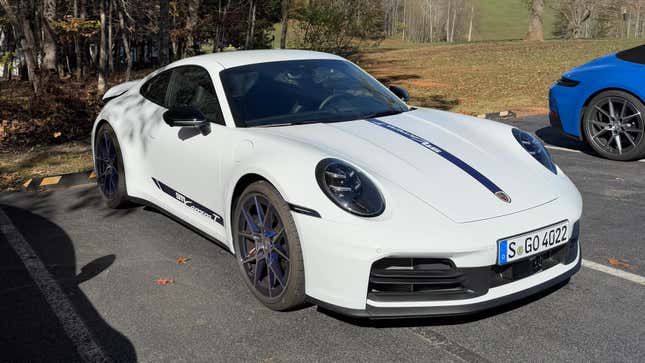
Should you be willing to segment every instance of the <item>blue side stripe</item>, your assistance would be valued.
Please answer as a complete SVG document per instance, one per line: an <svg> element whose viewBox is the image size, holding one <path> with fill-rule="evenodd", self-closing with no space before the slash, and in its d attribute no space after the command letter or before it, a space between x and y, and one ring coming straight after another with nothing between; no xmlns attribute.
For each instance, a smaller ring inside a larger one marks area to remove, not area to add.
<svg viewBox="0 0 645 363"><path fill-rule="evenodd" d="M434 152L446 160L450 162L471 176L494 194L503 190L489 179L465 162L454 155L425 139L410 132L393 125L377 119L372 118L366 120L373 124L384 128L394 132Z"/></svg>

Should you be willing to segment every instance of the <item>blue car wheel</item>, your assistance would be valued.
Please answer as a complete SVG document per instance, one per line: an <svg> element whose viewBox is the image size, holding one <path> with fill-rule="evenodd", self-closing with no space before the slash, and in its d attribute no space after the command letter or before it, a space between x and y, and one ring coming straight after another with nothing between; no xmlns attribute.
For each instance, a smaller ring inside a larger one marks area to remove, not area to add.
<svg viewBox="0 0 645 363"><path fill-rule="evenodd" d="M108 123L102 125L96 134L94 145L95 170L97 177L97 183L100 191L108 207L117 209L128 205L128 200L125 181L125 175L120 146L113 130Z"/></svg>
<svg viewBox="0 0 645 363"><path fill-rule="evenodd" d="M610 90L599 94L591 100L585 110L582 125L585 138L591 147L600 155L613 160L626 161L639 159L645 156L645 106L635 97L628 93L615 90Z"/></svg>

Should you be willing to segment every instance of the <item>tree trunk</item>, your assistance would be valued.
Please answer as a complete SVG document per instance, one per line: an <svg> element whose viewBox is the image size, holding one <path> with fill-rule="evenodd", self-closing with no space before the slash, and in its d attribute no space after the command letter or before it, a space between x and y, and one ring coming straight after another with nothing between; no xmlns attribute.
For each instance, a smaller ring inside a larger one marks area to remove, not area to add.
<svg viewBox="0 0 645 363"><path fill-rule="evenodd" d="M105 4L106 0L99 0L99 9L100 29L99 60L98 75L98 79L97 90L99 95L103 95L106 90L106 75L107 57L107 53L108 45L107 47L106 24L106 13Z"/></svg>
<svg viewBox="0 0 645 363"><path fill-rule="evenodd" d="M160 66L164 66L170 63L169 50L170 41L169 36L169 0L160 0L159 33L159 62Z"/></svg>
<svg viewBox="0 0 645 363"><path fill-rule="evenodd" d="M636 20L634 33L634 37L637 38L638 38L640 34L641 20L641 6L639 3L636 9Z"/></svg>
<svg viewBox="0 0 645 363"><path fill-rule="evenodd" d="M471 6L471 13L469 25L468 39L468 43L472 41L473 19L474 21L474 2Z"/></svg>
<svg viewBox="0 0 645 363"><path fill-rule="evenodd" d="M544 41L543 21L544 9L544 0L532 0L531 11L530 9L528 32L524 39L527 41Z"/></svg>
<svg viewBox="0 0 645 363"><path fill-rule="evenodd" d="M285 50L287 42L288 24L288 19L290 4L290 0L282 0L282 12L281 29L280 48Z"/></svg>
<svg viewBox="0 0 645 363"><path fill-rule="evenodd" d="M451 0L448 0L448 7L446 19L446 42L450 42L450 23L451 5Z"/></svg>
<svg viewBox="0 0 645 363"><path fill-rule="evenodd" d="M133 64L128 34L128 30L125 24L125 18L123 9L119 9L118 12L119 20L119 24L121 32L124 51L126 59L126 81L129 81L131 75L132 65Z"/></svg>
<svg viewBox="0 0 645 363"><path fill-rule="evenodd" d="M249 8L248 25L245 44L245 49L251 49L253 45L253 39L255 23L256 13L256 4L257 0L249 0Z"/></svg>
<svg viewBox="0 0 645 363"><path fill-rule="evenodd" d="M27 70L27 78L31 81L33 90L35 95L39 95L41 91L41 82L39 69L37 61L37 52L35 39L31 24L25 13L31 9L26 9L26 6L19 6L17 15L7 0L0 0L0 7L2 7L8 19L14 30L16 37L16 43L20 45L20 53L22 54ZM24 5L21 1L20 5Z"/></svg>
<svg viewBox="0 0 645 363"><path fill-rule="evenodd" d="M186 20L187 37L186 42L186 47L188 55L195 55L199 54L199 50L194 38L195 27L196 27L198 21L200 5L200 0L188 0L188 16Z"/></svg>
<svg viewBox="0 0 645 363"><path fill-rule="evenodd" d="M75 75L78 80L80 80L82 73L82 68L81 47L80 40L78 34L74 34L74 48L75 58L76 64ZM73 7L73 14L74 18L79 18L79 0L74 0Z"/></svg>
<svg viewBox="0 0 645 363"><path fill-rule="evenodd" d="M455 25L456 23L457 12L456 3L455 6L453 8L453 17L451 25L451 29L450 40L451 43L454 42Z"/></svg>
<svg viewBox="0 0 645 363"><path fill-rule="evenodd" d="M81 70L81 76L89 74L87 69L88 63L88 51L89 53L88 46L89 42L85 39L81 38L80 41L80 60L79 67ZM87 0L79 0L79 15L81 20L85 20L87 17Z"/></svg>
<svg viewBox="0 0 645 363"><path fill-rule="evenodd" d="M54 38L53 23L56 19L56 0L43 0L43 4L42 25L43 23L42 32L43 32L42 47L43 53L42 66L44 70L52 74L56 73L57 65L57 46Z"/></svg>
<svg viewBox="0 0 645 363"><path fill-rule="evenodd" d="M114 67L113 46L114 42L113 41L113 10L114 4L112 0L107 0L108 8L107 30L108 32L107 50L108 60L108 74L112 74L114 71Z"/></svg>

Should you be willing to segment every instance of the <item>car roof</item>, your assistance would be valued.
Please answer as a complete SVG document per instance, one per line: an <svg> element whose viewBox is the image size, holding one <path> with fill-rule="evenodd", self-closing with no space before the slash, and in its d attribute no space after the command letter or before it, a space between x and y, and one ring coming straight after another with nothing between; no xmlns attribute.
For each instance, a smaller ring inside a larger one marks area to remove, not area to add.
<svg viewBox="0 0 645 363"><path fill-rule="evenodd" d="M330 59L343 60L343 58L332 54L312 51L300 50L245 50L241 51L231 51L201 55L183 59L172 63L168 68L185 65L199 65L207 68L215 64L219 64L222 68L228 68L252 64L293 60L322 59Z"/></svg>

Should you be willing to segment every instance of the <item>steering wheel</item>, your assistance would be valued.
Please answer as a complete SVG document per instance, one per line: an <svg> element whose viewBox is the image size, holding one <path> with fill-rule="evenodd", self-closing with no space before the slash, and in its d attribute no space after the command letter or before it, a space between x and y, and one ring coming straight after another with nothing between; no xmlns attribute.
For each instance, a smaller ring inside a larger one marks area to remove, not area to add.
<svg viewBox="0 0 645 363"><path fill-rule="evenodd" d="M335 93L326 97L321 103L318 108L319 111L322 110L327 107L331 103L342 96L346 96L349 94L345 93Z"/></svg>

